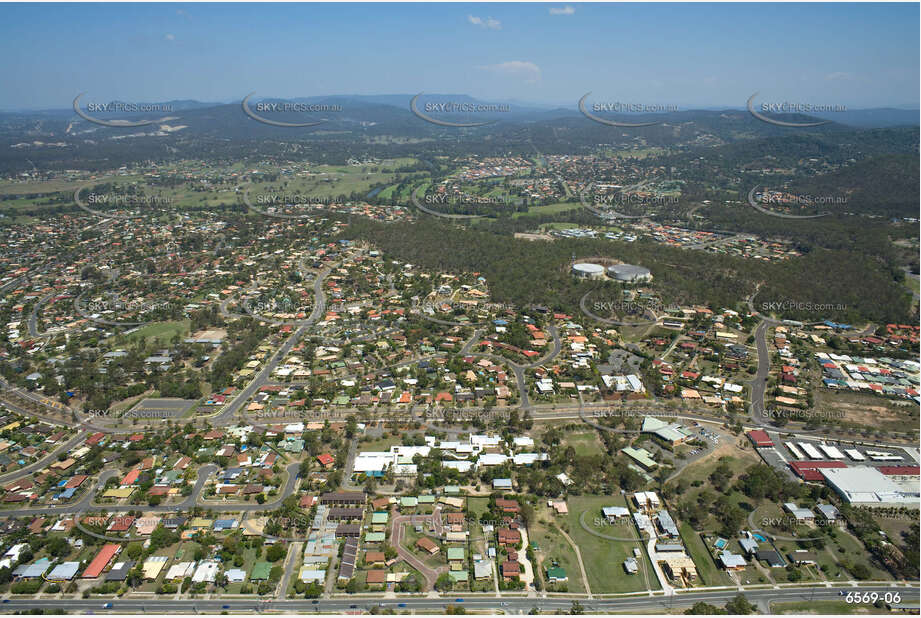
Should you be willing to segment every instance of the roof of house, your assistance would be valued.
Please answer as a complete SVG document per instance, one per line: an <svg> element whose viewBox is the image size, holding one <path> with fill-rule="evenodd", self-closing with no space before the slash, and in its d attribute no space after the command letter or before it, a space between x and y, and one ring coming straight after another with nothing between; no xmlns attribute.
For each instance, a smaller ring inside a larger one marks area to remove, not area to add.
<svg viewBox="0 0 921 618"><path fill-rule="evenodd" d="M94 578L99 576L110 562L117 554L121 550L121 545L114 543L109 543L102 547L84 572L82 577L87 578Z"/></svg>

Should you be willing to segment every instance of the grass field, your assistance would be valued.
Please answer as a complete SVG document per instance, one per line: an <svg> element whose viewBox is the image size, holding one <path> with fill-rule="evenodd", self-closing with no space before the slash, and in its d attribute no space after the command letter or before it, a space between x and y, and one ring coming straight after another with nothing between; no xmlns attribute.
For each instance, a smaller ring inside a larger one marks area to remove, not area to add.
<svg viewBox="0 0 921 618"><path fill-rule="evenodd" d="M472 518L482 519L487 510L488 504L488 498L484 497L468 497L466 501L467 515Z"/></svg>
<svg viewBox="0 0 921 618"><path fill-rule="evenodd" d="M579 202L571 203L557 203L540 206L529 207L527 212L518 212L512 215L513 218L551 214L555 214L566 211L580 209L581 205Z"/></svg>
<svg viewBox="0 0 921 618"><path fill-rule="evenodd" d="M191 326L191 320L183 320L179 321L159 322L138 327L138 329L126 336L133 340L142 338L148 341L158 339L164 344L168 344L173 337L177 333L183 338L188 336Z"/></svg>
<svg viewBox="0 0 921 618"><path fill-rule="evenodd" d="M544 506L538 510L538 521L530 525L528 529L530 540L537 543L539 549L534 553L538 564L533 565L536 571L540 571L540 577L545 578L545 572L548 567L552 566L554 561L567 572L568 577L567 588L569 593L581 593L585 591L575 553L569 544L556 527L562 518L554 514L552 510Z"/></svg>
<svg viewBox="0 0 921 618"><path fill-rule="evenodd" d="M579 455L585 456L602 454L603 450L602 444L595 430L586 432L575 432L567 434L563 440L563 447L572 446Z"/></svg>
<svg viewBox="0 0 921 618"><path fill-rule="evenodd" d="M732 580L725 571L717 567L700 537L688 523L684 522L678 527L681 537L688 552L697 567L700 584L709 586L732 585Z"/></svg>
<svg viewBox="0 0 921 618"><path fill-rule="evenodd" d="M399 435L395 436L386 433L379 438L373 439L369 441L360 441L360 449L364 451L387 451L392 445L398 445L402 443L402 436Z"/></svg>
<svg viewBox="0 0 921 618"><path fill-rule="evenodd" d="M779 614L817 614L821 615L842 614L890 614L885 608L877 608L872 605L864 604L850 604L842 600L827 601L822 599L817 601L786 603L771 603L772 612Z"/></svg>
<svg viewBox="0 0 921 618"><path fill-rule="evenodd" d="M565 528L580 550L592 593L634 592L647 589L643 574L627 575L622 567L625 558L633 556L633 547L642 547L650 586L654 589L658 589L658 582L653 574L653 570L641 542L615 541L598 537L584 530L579 522L580 515L587 510L586 521L591 521L595 517L600 517L600 508L622 503L622 496L571 496L567 501L569 512L565 519Z"/></svg>
<svg viewBox="0 0 921 618"><path fill-rule="evenodd" d="M229 185L226 180L246 171L241 166L225 166L219 169L208 168L203 174L199 164L187 162L165 172L180 175L190 172L194 174L188 181L173 187L149 185L143 175L124 175L91 179L68 180L64 179L35 182L0 182L0 193L21 196L16 199L4 201L1 210L11 216L16 216L16 210L46 207L75 206L72 195L75 190L90 183L113 183L125 188L134 185L146 195L166 199L169 208L205 208L240 204L240 199L232 180ZM373 187L392 182L397 176L391 170L413 163L415 159L404 157L384 160L374 165L310 166L309 175L285 176L271 183L253 183L250 188L251 194L268 193L302 194L320 198L328 198L359 193L363 196ZM203 188L199 181L204 179L218 180Z"/></svg>

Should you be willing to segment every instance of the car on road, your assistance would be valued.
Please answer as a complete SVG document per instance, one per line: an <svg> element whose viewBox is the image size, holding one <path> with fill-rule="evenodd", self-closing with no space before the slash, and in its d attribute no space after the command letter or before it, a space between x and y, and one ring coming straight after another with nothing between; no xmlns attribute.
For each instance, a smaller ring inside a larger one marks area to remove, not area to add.
<svg viewBox="0 0 921 618"><path fill-rule="evenodd" d="M230 606L225 604L226 605L222 605L222 609L230 609Z"/></svg>
<svg viewBox="0 0 921 618"><path fill-rule="evenodd" d="M464 599L462 598L456 598L455 601L456 603L460 603L464 602Z"/></svg>
<svg viewBox="0 0 921 618"><path fill-rule="evenodd" d="M399 603L397 607L404 608L406 607L406 603Z"/></svg>
<svg viewBox="0 0 921 618"><path fill-rule="evenodd" d="M103 609L111 609L113 606L114 605L110 602L106 602L108 603L104 603L102 606Z"/></svg>

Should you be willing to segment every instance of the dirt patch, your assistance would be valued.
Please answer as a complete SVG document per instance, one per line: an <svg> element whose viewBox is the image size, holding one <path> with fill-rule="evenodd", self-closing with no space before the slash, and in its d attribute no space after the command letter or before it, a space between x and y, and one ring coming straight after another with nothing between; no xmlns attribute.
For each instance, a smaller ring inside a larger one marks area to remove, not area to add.
<svg viewBox="0 0 921 618"><path fill-rule="evenodd" d="M720 443L717 447L685 467L671 480L674 481L680 479L688 470L704 466L712 465L721 458L725 456L731 457L743 464L736 468L740 473L753 464L761 463L760 459L753 449L738 446L744 438L728 434L720 433Z"/></svg>

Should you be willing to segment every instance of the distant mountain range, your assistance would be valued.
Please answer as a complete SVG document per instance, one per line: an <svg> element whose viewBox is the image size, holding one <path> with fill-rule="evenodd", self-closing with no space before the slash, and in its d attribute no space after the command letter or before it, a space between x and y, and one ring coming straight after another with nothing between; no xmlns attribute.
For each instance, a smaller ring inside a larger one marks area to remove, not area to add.
<svg viewBox="0 0 921 618"><path fill-rule="evenodd" d="M744 161L767 167L777 165L763 157L770 152L786 160L786 155L811 156L825 151L860 158L871 152L878 154L916 152L918 139L918 113L902 109L857 110L831 115L829 124L803 129L784 127L757 119L747 109L693 110L648 114L613 114L593 112L596 116L625 123L652 123L642 127L608 126L585 117L575 106L550 108L484 101L466 95L427 93L419 96L416 107L422 116L457 123L488 123L482 126L446 126L420 118L410 110L411 95L346 95L284 99L259 98L259 92L249 99L249 111L271 121L289 123L324 122L310 126L275 126L246 115L240 102L222 103L176 100L159 103L172 111L139 113L87 112L89 116L105 120L154 121L148 125L129 127L101 126L67 109L0 113L0 173L50 168L108 169L113 162L156 161L187 157L229 157L311 155L315 160L341 163L355 156L430 158L461 152L488 157L509 153L570 154L596 151L600 147L629 151L667 150L672 161L731 152L749 152ZM508 106L499 111L438 112L438 104ZM336 106L333 111L273 110L271 104ZM820 118L799 114L784 114L776 118L799 123L815 122ZM80 103L103 103L87 95ZM829 148L835 144L850 144L850 149Z"/></svg>
<svg viewBox="0 0 921 618"><path fill-rule="evenodd" d="M491 113L486 112L443 114L432 113L433 116L460 122L492 121L503 122L535 122L582 116L574 101L571 106L552 106L522 102L482 100L463 94L424 93L419 97L418 107L423 110L428 103L448 103L465 105L508 105L508 111ZM409 112L409 103L415 94L339 95L300 97L287 99L270 97L256 93L250 102L341 105L346 116L353 120L352 114L370 112L369 122L385 122L393 119L392 112L397 111ZM921 110L916 106L893 106L877 108L857 109L840 112L814 113L810 116L800 115L806 119L821 119L856 128L878 128L921 125ZM207 102L185 99L143 104L171 107L173 113L212 110L203 115L210 116L235 107L239 110L240 102ZM0 120L13 116L50 118L73 115L73 108L67 107L58 109L0 112ZM709 107L679 107L680 111L674 114L716 113L746 111L743 106ZM613 119L627 119L631 122L642 122L648 116L659 118L672 114L639 115L635 114L598 114ZM152 115L140 113L126 113L119 115L106 115L107 119L121 118L131 120ZM298 122L298 114L292 113L284 116L285 122ZM82 106L91 100L98 102L86 95L81 101Z"/></svg>

